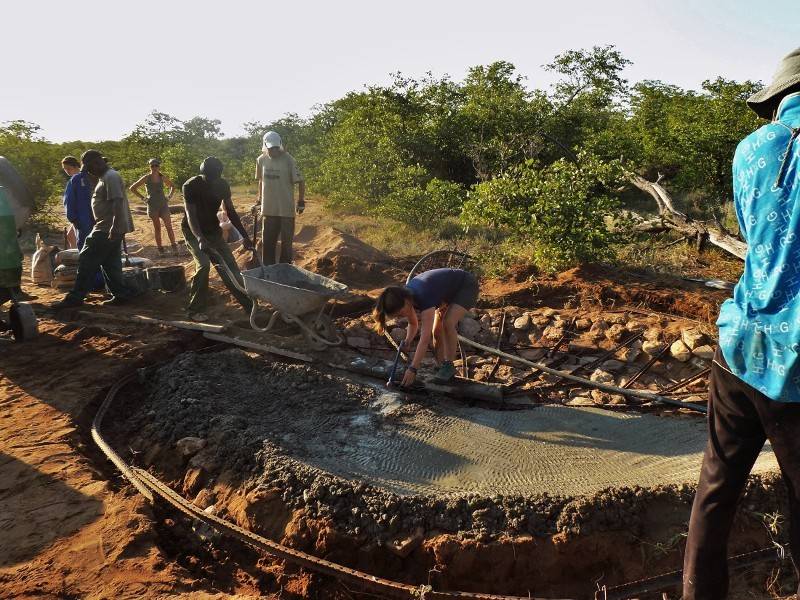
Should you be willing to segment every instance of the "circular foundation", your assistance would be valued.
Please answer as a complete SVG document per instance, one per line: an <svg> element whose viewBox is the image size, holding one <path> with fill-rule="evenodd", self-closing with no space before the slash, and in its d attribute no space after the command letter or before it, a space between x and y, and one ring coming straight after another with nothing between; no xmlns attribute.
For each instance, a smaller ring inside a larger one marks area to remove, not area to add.
<svg viewBox="0 0 800 600"><path fill-rule="evenodd" d="M208 438L216 461L224 461L228 469L255 469L256 455L265 444L300 465L344 479L367 483L398 495L461 496L471 494L483 496L528 496L545 494L568 497L588 495L607 488L649 487L696 482L707 437L704 420L617 412L600 409L546 405L520 410L490 410L443 398L415 399L400 393L385 392L380 385L336 373L324 373L306 366L276 364L235 349L208 355L183 354L169 365L153 371L148 383L150 413L137 425L169 445L186 436ZM773 453L763 451L753 472L777 471Z"/></svg>

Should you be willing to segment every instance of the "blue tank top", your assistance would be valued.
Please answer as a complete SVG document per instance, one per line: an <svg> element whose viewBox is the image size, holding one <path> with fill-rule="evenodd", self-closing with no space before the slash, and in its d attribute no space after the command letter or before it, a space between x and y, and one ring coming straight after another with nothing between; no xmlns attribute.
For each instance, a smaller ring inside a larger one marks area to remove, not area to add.
<svg viewBox="0 0 800 600"><path fill-rule="evenodd" d="M407 286L413 293L414 298L413 302L416 309L421 311L439 306L444 303L450 303L455 295L459 290L465 279L467 272L461 269L441 268L427 271L411 279Z"/></svg>

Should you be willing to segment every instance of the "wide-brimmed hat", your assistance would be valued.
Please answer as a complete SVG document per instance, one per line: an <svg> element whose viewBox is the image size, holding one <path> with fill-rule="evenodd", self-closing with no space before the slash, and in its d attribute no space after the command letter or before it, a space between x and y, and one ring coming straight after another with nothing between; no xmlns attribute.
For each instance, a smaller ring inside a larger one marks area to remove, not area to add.
<svg viewBox="0 0 800 600"><path fill-rule="evenodd" d="M800 47L785 56L781 61L770 85L748 98L747 105L762 118L771 119L775 105L774 100L792 87L800 84Z"/></svg>

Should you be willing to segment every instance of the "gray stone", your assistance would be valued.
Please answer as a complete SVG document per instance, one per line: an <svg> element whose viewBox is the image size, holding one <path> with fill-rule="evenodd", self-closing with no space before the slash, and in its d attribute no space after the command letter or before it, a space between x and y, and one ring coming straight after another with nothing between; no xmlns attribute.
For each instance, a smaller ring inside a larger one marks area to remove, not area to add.
<svg viewBox="0 0 800 600"><path fill-rule="evenodd" d="M198 437L184 437L176 442L176 448L183 458L188 458L194 455L206 446L206 440Z"/></svg>
<svg viewBox="0 0 800 600"><path fill-rule="evenodd" d="M487 330L491 329L492 325L492 317L487 313L482 315L479 321L480 325L481 325L482 329Z"/></svg>
<svg viewBox="0 0 800 600"><path fill-rule="evenodd" d="M464 336L468 338L473 338L481 329L481 323L472 318L466 317L459 322L458 327L460 333Z"/></svg>
<svg viewBox="0 0 800 600"><path fill-rule="evenodd" d="M350 346L361 349L367 349L371 348L371 342L369 338L356 336L348 336L346 339L346 343Z"/></svg>
<svg viewBox="0 0 800 600"><path fill-rule="evenodd" d="M643 337L645 341L658 342L661 338L662 332L660 328L656 327L651 327L644 332Z"/></svg>
<svg viewBox="0 0 800 600"><path fill-rule="evenodd" d="M406 335L406 331L404 328L396 327L390 331L390 337L398 344L404 340Z"/></svg>
<svg viewBox="0 0 800 600"><path fill-rule="evenodd" d="M514 320L513 324L513 328L518 331L527 331L531 324L531 320L529 315L525 314Z"/></svg>
<svg viewBox="0 0 800 600"><path fill-rule="evenodd" d="M629 363L633 362L638 358L642 351L643 344L641 340L636 340L627 347L622 349L621 354L622 359Z"/></svg>
<svg viewBox="0 0 800 600"><path fill-rule="evenodd" d="M607 339L614 342L620 342L628 333L628 331L623 324L612 324L604 333Z"/></svg>
<svg viewBox="0 0 800 600"><path fill-rule="evenodd" d="M706 338L705 334L696 329L687 329L682 331L682 341L688 349L693 350L698 347L704 345Z"/></svg>
<svg viewBox="0 0 800 600"><path fill-rule="evenodd" d="M614 376L610 373L602 369L597 368L591 375L590 378L591 381L599 383L614 383Z"/></svg>
<svg viewBox="0 0 800 600"><path fill-rule="evenodd" d="M704 345L696 347L692 350L693 354L698 357L705 360L712 360L714 356L715 352L714 348L708 345Z"/></svg>
<svg viewBox="0 0 800 600"><path fill-rule="evenodd" d="M601 364L601 368L606 371L611 372L617 371L622 369L626 366L623 362L616 360L608 360Z"/></svg>
<svg viewBox="0 0 800 600"><path fill-rule="evenodd" d="M684 362L688 361L691 357L691 352L687 345L681 340L677 340L670 346L670 352L673 357L677 360Z"/></svg>
<svg viewBox="0 0 800 600"><path fill-rule="evenodd" d="M642 343L642 351L651 356L658 354L664 347L664 344L658 341L652 340L648 340Z"/></svg>
<svg viewBox="0 0 800 600"><path fill-rule="evenodd" d="M595 406L596 404L591 397L583 396L578 396L569 400L565 404L568 406L586 407L591 406Z"/></svg>

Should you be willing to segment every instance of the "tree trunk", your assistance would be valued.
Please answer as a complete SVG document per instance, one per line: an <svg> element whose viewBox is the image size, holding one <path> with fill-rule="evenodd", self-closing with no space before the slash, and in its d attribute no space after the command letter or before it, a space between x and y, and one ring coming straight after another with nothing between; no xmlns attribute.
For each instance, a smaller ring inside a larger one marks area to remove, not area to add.
<svg viewBox="0 0 800 600"><path fill-rule="evenodd" d="M643 232L656 232L668 230L676 231L690 238L695 239L699 251L707 241L741 260L745 259L747 245L736 237L727 232L720 225L699 221L695 221L675 208L672 197L658 181L651 182L636 174L630 174L629 179L634 186L650 195L655 201L658 207L659 217L648 220L631 215L634 221L634 229Z"/></svg>

